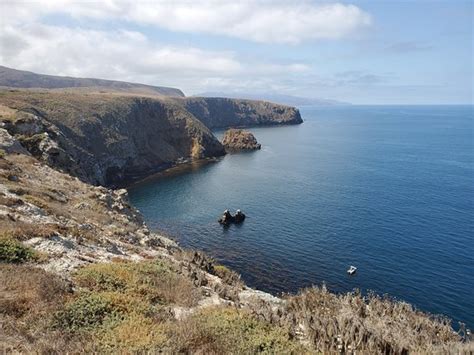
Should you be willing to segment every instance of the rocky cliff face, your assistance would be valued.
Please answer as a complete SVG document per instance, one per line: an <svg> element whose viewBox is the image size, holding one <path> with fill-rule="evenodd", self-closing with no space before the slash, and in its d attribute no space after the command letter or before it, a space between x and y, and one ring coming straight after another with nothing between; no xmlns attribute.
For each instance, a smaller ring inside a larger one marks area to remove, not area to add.
<svg viewBox="0 0 474 355"><path fill-rule="evenodd" d="M152 98L103 94L13 91L7 91L0 94L1 116L2 124L10 133L18 138L31 154L53 166L78 177L82 180L96 185L117 186L141 178L168 167L178 160L197 159L219 156L225 153L221 144L204 125L180 105Z"/></svg>
<svg viewBox="0 0 474 355"><path fill-rule="evenodd" d="M71 90L67 92L56 91L2 90L0 94L0 124L11 134L16 137L31 154L50 165L95 185L112 186L121 186L169 167L177 162L225 155L225 149L208 129L221 127L290 124L303 122L296 108L257 101L204 98L178 98L144 97L133 94L87 92Z"/></svg>
<svg viewBox="0 0 474 355"><path fill-rule="evenodd" d="M267 125L298 124L303 123L299 110L293 107L271 103L269 102L239 99L217 98L207 98L191 97L175 101L181 102L185 108L208 127L212 129L219 128Z"/></svg>

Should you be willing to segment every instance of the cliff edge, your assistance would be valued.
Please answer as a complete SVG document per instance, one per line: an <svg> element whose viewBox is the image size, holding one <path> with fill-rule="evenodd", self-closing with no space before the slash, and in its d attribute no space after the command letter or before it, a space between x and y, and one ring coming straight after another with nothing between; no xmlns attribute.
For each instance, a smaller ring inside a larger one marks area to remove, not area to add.
<svg viewBox="0 0 474 355"><path fill-rule="evenodd" d="M280 125L299 124L303 122L299 110L294 107L276 104L264 101L260 101L240 99L218 98L194 97L175 100L182 103L186 109L207 126L211 129L234 127L242 127Z"/></svg>

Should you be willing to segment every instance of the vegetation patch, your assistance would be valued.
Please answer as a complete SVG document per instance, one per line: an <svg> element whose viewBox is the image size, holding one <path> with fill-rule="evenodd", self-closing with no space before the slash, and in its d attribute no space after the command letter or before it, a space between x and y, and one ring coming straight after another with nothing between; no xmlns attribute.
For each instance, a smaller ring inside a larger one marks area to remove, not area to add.
<svg viewBox="0 0 474 355"><path fill-rule="evenodd" d="M240 278L240 275L224 266L225 265L214 265L213 270L214 270L214 274L222 279L224 283L231 285L238 286L242 285L243 284Z"/></svg>
<svg viewBox="0 0 474 355"><path fill-rule="evenodd" d="M10 236L10 237L19 241L23 241L38 237L45 238L49 238L55 235L63 229L59 225L51 223L46 224L30 223L15 221L16 222L9 221L11 222L5 221L0 229L0 234L4 234Z"/></svg>
<svg viewBox="0 0 474 355"><path fill-rule="evenodd" d="M231 308L213 308L204 310L179 323L172 329L174 351L181 353L203 353L221 354L225 353L238 354L250 354L259 353L276 354L280 353L291 354L300 354L308 351L296 341L291 339L289 333L283 328L271 325L255 318L247 312Z"/></svg>
<svg viewBox="0 0 474 355"><path fill-rule="evenodd" d="M26 265L0 264L0 305L0 314L7 315L15 318L19 318L24 316L33 317L38 314L42 316L46 314L53 308L61 305L69 292L70 286L58 277L48 273L41 269Z"/></svg>
<svg viewBox="0 0 474 355"><path fill-rule="evenodd" d="M33 249L24 245L20 242L9 235L5 234L0 234L0 262L13 263L21 263L38 260L39 256Z"/></svg>
<svg viewBox="0 0 474 355"><path fill-rule="evenodd" d="M135 314L128 317L114 327L109 327L100 333L97 340L102 351L123 352L154 352L166 348L169 341L169 334L166 333L167 328L165 323L161 323L142 315Z"/></svg>
<svg viewBox="0 0 474 355"><path fill-rule="evenodd" d="M71 331L86 330L90 330L99 326L106 322L117 322L122 316L119 311L115 309L112 302L101 294L90 293L86 293L66 305L65 309L58 312L55 316L55 326L59 328L64 328Z"/></svg>
<svg viewBox="0 0 474 355"><path fill-rule="evenodd" d="M130 262L118 262L103 264L94 264L81 269L75 274L75 280L78 285L90 291L99 292L118 292L140 298L151 305L160 304L175 304L183 306L191 306L195 305L198 299L197 291L190 280L172 270L170 266L165 262L153 260L138 263Z"/></svg>

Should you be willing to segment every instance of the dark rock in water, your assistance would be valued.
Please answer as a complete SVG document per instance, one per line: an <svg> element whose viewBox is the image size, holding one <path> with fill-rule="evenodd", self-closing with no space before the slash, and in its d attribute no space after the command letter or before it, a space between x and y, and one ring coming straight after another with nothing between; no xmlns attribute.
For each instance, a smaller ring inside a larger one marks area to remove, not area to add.
<svg viewBox="0 0 474 355"><path fill-rule="evenodd" d="M225 226L227 226L233 223L238 224L242 223L244 221L246 217L244 213L243 213L239 210L237 210L235 215L233 215L227 210L225 210L222 217L218 220L219 223Z"/></svg>
<svg viewBox="0 0 474 355"><path fill-rule="evenodd" d="M225 132L222 142L223 145L227 151L231 151L252 150L256 150L261 149L261 144L259 144L254 136L251 132L245 130L239 129L230 129Z"/></svg>

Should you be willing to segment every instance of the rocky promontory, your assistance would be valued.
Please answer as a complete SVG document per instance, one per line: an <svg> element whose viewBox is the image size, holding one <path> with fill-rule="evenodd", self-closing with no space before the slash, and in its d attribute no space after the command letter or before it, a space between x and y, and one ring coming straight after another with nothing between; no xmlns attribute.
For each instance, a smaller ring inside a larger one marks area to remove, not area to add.
<svg viewBox="0 0 474 355"><path fill-rule="evenodd" d="M258 143L254 135L249 131L241 129L228 129L224 134L222 139L222 143L227 152L232 152L250 150L257 150L261 149L261 144Z"/></svg>
<svg viewBox="0 0 474 355"><path fill-rule="evenodd" d="M188 97L183 99L172 99L181 104L198 119L211 129L233 127L269 126L280 125L299 124L303 122L299 110L294 107L263 101L240 99L196 97Z"/></svg>

